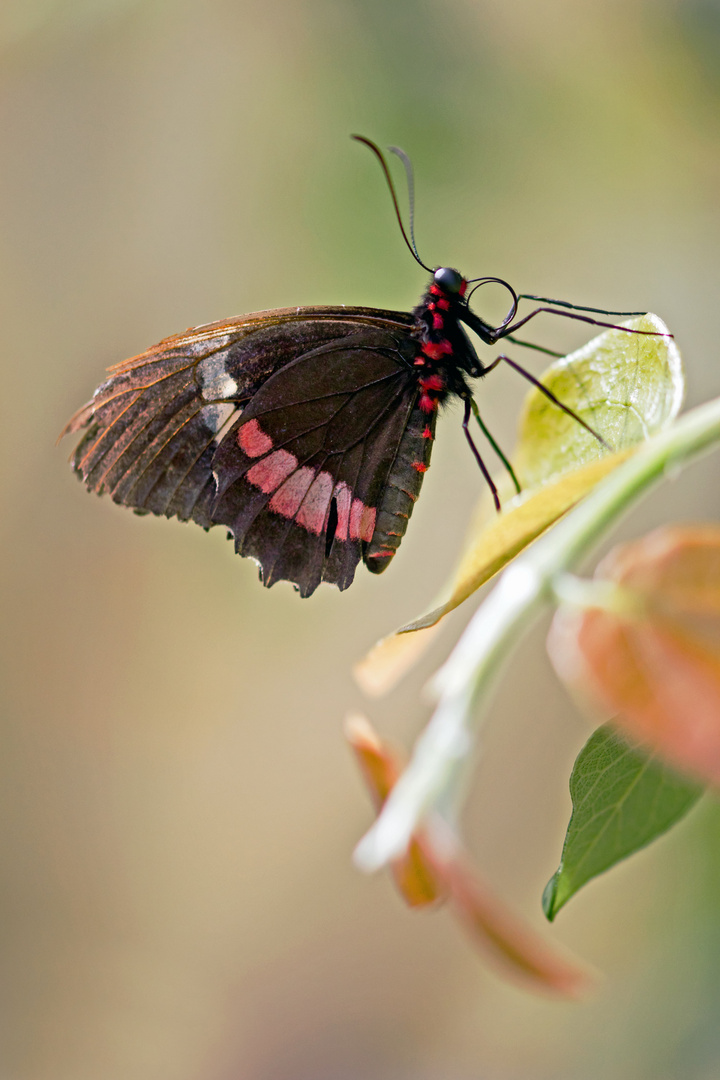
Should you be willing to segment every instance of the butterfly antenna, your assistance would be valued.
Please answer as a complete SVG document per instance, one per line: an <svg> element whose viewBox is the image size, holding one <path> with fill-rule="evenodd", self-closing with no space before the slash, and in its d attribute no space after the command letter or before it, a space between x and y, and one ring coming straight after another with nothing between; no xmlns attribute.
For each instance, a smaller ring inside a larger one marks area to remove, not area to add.
<svg viewBox="0 0 720 1080"><path fill-rule="evenodd" d="M415 203L414 180L414 173L412 164L408 156L401 148L394 146L389 146L389 151L395 154L402 162L405 169L408 193L409 213L409 227L410 239L415 257L419 260L419 254L417 248L414 231L414 215Z"/></svg>
<svg viewBox="0 0 720 1080"><path fill-rule="evenodd" d="M550 304L575 310L607 315L629 316L640 316L647 313L644 311L619 311L599 309L579 305L560 300L542 297L531 294L519 294L518 299L528 299Z"/></svg>
<svg viewBox="0 0 720 1080"><path fill-rule="evenodd" d="M408 237L403 222L395 189L386 160L378 146L368 138L358 135L351 135L353 139L367 146L375 155L381 166L387 182L391 195L398 223L405 243L416 262L432 275L433 270L420 259L415 246L413 230L413 203L412 168L408 171L409 161L404 153L396 148L391 148L393 152L398 154L405 164L411 201L410 229L413 242Z"/></svg>

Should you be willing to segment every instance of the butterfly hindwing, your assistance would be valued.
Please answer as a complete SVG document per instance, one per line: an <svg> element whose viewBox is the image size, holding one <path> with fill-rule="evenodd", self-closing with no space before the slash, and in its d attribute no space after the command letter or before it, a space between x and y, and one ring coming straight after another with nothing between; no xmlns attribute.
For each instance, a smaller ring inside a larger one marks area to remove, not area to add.
<svg viewBox="0 0 720 1080"><path fill-rule="evenodd" d="M308 596L322 579L346 588L372 534L374 515L411 411L417 385L408 372L415 349L409 338L411 318L403 313L357 308L296 308L264 312L198 328L172 338L115 367L90 402L73 417L65 432L85 431L73 455L73 465L91 490L110 493L112 498L139 511L193 520L204 527L225 523L234 534L237 549L261 562L264 584L290 579Z"/></svg>
<svg viewBox="0 0 720 1080"><path fill-rule="evenodd" d="M322 580L347 588L372 533L378 505L418 391L395 337L375 328L323 346L276 373L261 387L215 455L213 469L217 478L218 498L212 515L232 530L238 551L259 561L266 586L284 578L295 582L303 595L309 595Z"/></svg>

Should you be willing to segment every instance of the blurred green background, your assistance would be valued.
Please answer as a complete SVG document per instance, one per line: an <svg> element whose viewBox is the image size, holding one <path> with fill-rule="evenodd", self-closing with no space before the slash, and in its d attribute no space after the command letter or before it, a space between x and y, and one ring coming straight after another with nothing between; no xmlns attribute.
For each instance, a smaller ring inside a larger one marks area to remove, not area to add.
<svg viewBox="0 0 720 1080"><path fill-rule="evenodd" d="M252 564L236 559L223 534L136 516L83 492L53 441L69 414L91 394L105 367L191 325L257 309L308 303L411 307L425 279L402 245L377 164L347 137L352 130L406 148L417 166L417 238L424 260L506 277L520 289L599 306L655 310L672 326L687 362L691 403L720 392L717 315L720 286L720 7L715 0L505 0L4 0L0 12L0 335L2 339L3 720L0 792L0 1074L4 1080L567 1080L710 1080L720 1075L719 813L707 804L653 848L591 885L547 931L606 973L594 999L571 1005L531 997L488 972L447 914L409 914L384 879L358 876L349 855L372 814L340 732L344 712L365 705L349 674L351 665L378 636L423 610L450 568L481 485L454 411L442 420L433 468L400 555L383 578L360 572L350 593L324 589L302 602L286 584L264 591ZM569 807L566 776L590 729L548 670L541 627L522 645L497 697L466 829L477 860L502 894L539 927L541 889L556 866ZM718 518L717 459L708 458L654 495L615 535L632 537L669 518ZM420 688L468 616L460 612L424 666L370 713L384 732L408 743L428 716ZM479 393L485 416L507 448L524 389L510 372L496 372ZM589 336L572 324L549 319L536 338L569 349Z"/></svg>

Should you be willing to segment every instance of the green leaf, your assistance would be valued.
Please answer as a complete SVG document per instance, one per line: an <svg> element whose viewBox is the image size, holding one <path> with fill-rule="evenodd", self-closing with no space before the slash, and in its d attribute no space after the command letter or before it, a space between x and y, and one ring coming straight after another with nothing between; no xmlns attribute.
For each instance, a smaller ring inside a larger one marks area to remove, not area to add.
<svg viewBox="0 0 720 1080"><path fill-rule="evenodd" d="M702 787L680 776L658 760L627 744L609 724L596 730L578 756L569 779L573 808L564 843L560 866L546 886L542 901L545 914L551 922L568 900L588 881L648 844L667 830L688 812L702 794Z"/></svg>

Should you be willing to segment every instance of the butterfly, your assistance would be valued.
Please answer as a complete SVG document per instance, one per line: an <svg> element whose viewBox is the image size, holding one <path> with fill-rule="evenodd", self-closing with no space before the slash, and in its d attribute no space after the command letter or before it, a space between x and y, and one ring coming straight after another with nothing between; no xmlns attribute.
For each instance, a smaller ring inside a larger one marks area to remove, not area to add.
<svg viewBox="0 0 720 1080"><path fill-rule="evenodd" d="M453 267L429 268L417 254L412 219L412 169L403 150L389 148L405 163L410 197L410 240L405 229L389 167L380 149L368 138L353 136L372 150L386 175L401 233L414 258L432 277L413 312L342 306L299 307L263 311L189 329L114 367L89 402L72 417L62 434L83 432L70 461L88 488L136 511L196 522L205 529L225 525L238 554L255 559L265 587L286 579L306 598L324 581L344 590L351 584L360 559L373 574L385 571L400 545L430 463L439 409L452 398L464 404L463 431L500 510L498 493L468 427L472 412L520 490L511 466L485 427L472 394L471 382L488 374L501 360L508 363L603 443L602 438L513 360L503 354L487 364L480 360L466 330L472 330L486 346L507 338L522 345L513 333L541 312L560 314L597 325L611 326L577 313L630 315L636 312L605 312L515 292L507 282L493 276L468 280ZM470 287L495 281L511 294L510 310L500 326L492 326L469 308ZM520 319L517 314L523 298L544 304Z"/></svg>

